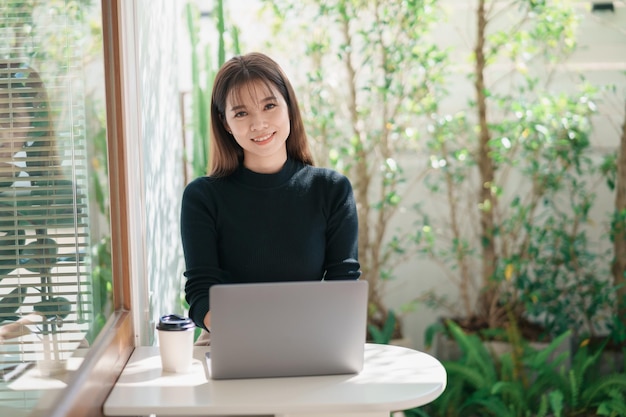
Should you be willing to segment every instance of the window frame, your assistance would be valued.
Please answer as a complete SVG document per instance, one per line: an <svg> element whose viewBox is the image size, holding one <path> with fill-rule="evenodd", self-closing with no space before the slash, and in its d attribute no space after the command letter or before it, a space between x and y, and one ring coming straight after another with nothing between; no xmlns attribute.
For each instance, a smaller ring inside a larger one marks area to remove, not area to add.
<svg viewBox="0 0 626 417"><path fill-rule="evenodd" d="M122 0L101 0L107 121L107 142L109 171L113 298L113 313L87 353L79 369L75 372L67 386L59 395L53 409L41 410L46 416L55 417L103 416L103 404L134 349L134 329L131 290L131 244L133 232L129 226L129 207L131 203L128 190L130 181L127 154L124 81L125 66L122 42L122 27L121 22Z"/></svg>

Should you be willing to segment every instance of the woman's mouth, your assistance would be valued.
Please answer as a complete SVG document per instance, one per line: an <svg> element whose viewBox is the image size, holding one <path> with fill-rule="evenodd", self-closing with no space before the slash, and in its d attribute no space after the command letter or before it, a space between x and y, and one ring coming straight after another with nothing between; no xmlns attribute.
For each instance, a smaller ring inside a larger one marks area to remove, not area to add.
<svg viewBox="0 0 626 417"><path fill-rule="evenodd" d="M269 140L273 137L275 132L271 133L260 137L254 138L251 140L256 143L261 143L265 142Z"/></svg>

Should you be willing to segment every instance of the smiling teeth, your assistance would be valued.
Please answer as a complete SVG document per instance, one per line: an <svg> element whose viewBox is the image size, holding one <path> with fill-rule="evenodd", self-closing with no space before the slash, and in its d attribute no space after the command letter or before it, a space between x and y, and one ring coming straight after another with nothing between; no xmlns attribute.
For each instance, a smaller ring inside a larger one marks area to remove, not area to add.
<svg viewBox="0 0 626 417"><path fill-rule="evenodd" d="M251 139L255 142L262 142L269 139L272 135L273 134L269 134L265 136L260 138L257 138Z"/></svg>

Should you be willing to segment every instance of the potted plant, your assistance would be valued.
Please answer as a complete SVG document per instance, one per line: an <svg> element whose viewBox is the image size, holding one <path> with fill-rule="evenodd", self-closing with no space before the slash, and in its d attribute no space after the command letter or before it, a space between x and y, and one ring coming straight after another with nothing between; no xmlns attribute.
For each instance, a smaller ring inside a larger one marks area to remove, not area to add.
<svg viewBox="0 0 626 417"><path fill-rule="evenodd" d="M434 116L431 125L432 136L428 144L434 169L427 174L428 198L441 202L435 211L418 206L421 219L414 238L427 258L438 264L458 287L461 308L452 314L456 322L467 330L482 331L485 336L506 338L506 328L515 323L527 338L553 337L572 327L595 331L594 324L601 314L612 289L601 280L603 247L591 238L593 222L590 213L595 200L595 190L600 181L596 162L589 156L595 89L582 82L576 91L559 91L550 86L554 70L575 50L575 11L565 5L529 2L513 5L494 4L478 0L475 12L476 31L473 37L473 68L468 78L474 88L469 109ZM445 298L431 291L417 299L438 307L447 304Z"/></svg>
<svg viewBox="0 0 626 417"><path fill-rule="evenodd" d="M404 411L405 417L452 416L464 415L485 416L516 416L527 415L540 416L623 415L626 411L623 401L623 393L626 386L626 375L611 371L608 376L598 372L600 358L599 351L594 352L584 348L578 349L571 360L569 349L555 356L569 336L567 332L557 337L544 349L534 349L523 341L519 334L511 338L516 341L514 349L500 356L494 355L486 349L478 335L465 333L456 323L449 322L450 332L461 348L462 354L458 361L443 361L448 377L448 384L443 394L434 402L423 407ZM563 366L565 361L571 362L571 366Z"/></svg>

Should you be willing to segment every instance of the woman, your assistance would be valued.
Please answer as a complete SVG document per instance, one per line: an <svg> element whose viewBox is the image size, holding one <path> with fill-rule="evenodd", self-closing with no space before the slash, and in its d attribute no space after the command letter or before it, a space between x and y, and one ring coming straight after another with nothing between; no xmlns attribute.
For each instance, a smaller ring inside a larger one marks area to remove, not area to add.
<svg viewBox="0 0 626 417"><path fill-rule="evenodd" d="M16 179L26 173L33 185L48 185L45 178L52 178L62 175L61 164L56 153L56 148L52 142L53 135L49 111L49 101L45 86L39 73L27 65L20 62L1 60L0 65L0 188L4 189L11 186ZM15 156L21 152L25 152L27 157ZM15 162L20 161L24 163L25 167Z"/></svg>
<svg viewBox="0 0 626 417"><path fill-rule="evenodd" d="M0 206L0 234L3 238L0 242L0 253L4 256L0 261L0 280L5 288L12 285L5 282L15 282L15 288L8 294L0 295L0 304L4 305L0 321L0 343L32 333L30 328L46 324L50 316L44 315L38 307L44 304L49 310L55 306L71 304L66 298L54 296L53 287L46 284L40 288L33 284L19 285L23 278L13 272L23 266L24 257L28 257L28 248L57 244L47 232L48 228L58 226L56 214L74 215L72 192L74 184L64 179L62 164L57 154L46 86L38 72L25 63L2 59L0 63L0 192L3 196ZM34 305L27 290L31 287L36 289L41 301ZM28 243L28 230L33 231L37 226L37 239ZM46 275L46 268L41 268L41 282L51 279ZM44 219L40 215L47 207L49 215ZM68 314L60 314L54 317L65 318ZM56 261L48 259L48 265ZM50 250L57 250L53 245ZM17 180L23 184L16 185Z"/></svg>
<svg viewBox="0 0 626 417"><path fill-rule="evenodd" d="M190 307L190 316L199 327L210 329L209 289L213 284L309 280L359 279L360 273L357 252L358 222L351 184L346 177L332 170L314 167L297 101L291 84L277 63L259 52L232 58L217 73L213 87L211 109L211 168L209 176L196 179L186 187L182 198L181 233L186 265L186 299Z"/></svg>

